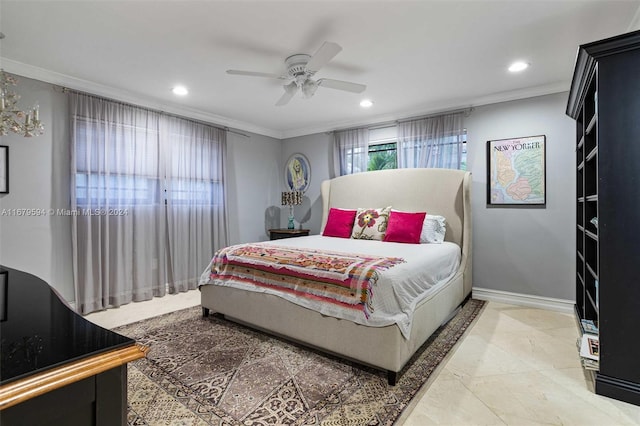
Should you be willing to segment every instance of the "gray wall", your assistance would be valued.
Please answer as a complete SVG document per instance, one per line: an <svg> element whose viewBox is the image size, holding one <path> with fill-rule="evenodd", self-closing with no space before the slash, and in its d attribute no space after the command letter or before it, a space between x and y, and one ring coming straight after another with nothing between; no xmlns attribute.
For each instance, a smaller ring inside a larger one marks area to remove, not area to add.
<svg viewBox="0 0 640 426"><path fill-rule="evenodd" d="M474 234L473 249L473 286L477 287L560 299L575 300L575 163L574 146L575 132L574 121L564 114L568 93L551 95L485 106L476 109L465 121L468 134L468 167L473 173L472 201ZM545 208L502 208L486 206L486 140L538 135L546 135L546 181L547 199Z"/></svg>
<svg viewBox="0 0 640 426"><path fill-rule="evenodd" d="M0 264L29 272L48 282L68 300L74 300L73 279L71 264L71 217L50 214L49 209L69 209L69 168L67 95L54 90L50 84L20 77L16 92L22 96L18 104L20 108L28 108L38 102L40 106L40 118L45 127L45 135L27 138L11 133L0 138L0 144L9 146L10 163L9 167L10 193L0 195L0 245ZM10 212L14 209L40 209L46 213L36 216L12 216Z"/></svg>
<svg viewBox="0 0 640 426"><path fill-rule="evenodd" d="M243 132L249 136L248 138L234 133L228 132L228 140L227 197L229 218L230 244L268 240L268 229L279 227L281 193L283 187L281 174L281 141L270 137Z"/></svg>
<svg viewBox="0 0 640 426"><path fill-rule="evenodd" d="M46 281L55 288L69 301L74 300L71 239L71 217L48 214L49 209L70 209L70 164L68 103L66 95L50 84L20 77L16 91L22 96L18 106L27 108L38 102L40 106L40 116L45 126L45 135L32 138L26 138L13 134L0 137L0 144L10 146L10 194L0 194L0 213L5 209L5 214L0 216L0 264L32 273ZM247 133L248 137L229 132L228 137L228 165L227 170L230 243L256 241L268 239L264 217L265 212L275 210L278 222L280 213L281 171L281 141L270 137ZM44 216L10 216L6 212L12 209L42 209L48 211Z"/></svg>
<svg viewBox="0 0 640 426"><path fill-rule="evenodd" d="M477 107L465 121L468 134L468 168L473 174L472 199L474 234L473 255L473 286L477 287L568 300L574 300L575 242L575 206L573 202L575 196L574 123L564 113L567 93L560 93L541 97ZM486 203L486 140L530 136L541 134L547 136L547 201L546 208L487 208ZM311 206L297 208L295 213L305 214L310 211L310 220L302 226L319 234L322 209L320 202L320 182L331 177L330 135L322 133L283 140L282 160L283 164L292 152L301 152L309 158L312 169L312 183L306 195L310 198Z"/></svg>

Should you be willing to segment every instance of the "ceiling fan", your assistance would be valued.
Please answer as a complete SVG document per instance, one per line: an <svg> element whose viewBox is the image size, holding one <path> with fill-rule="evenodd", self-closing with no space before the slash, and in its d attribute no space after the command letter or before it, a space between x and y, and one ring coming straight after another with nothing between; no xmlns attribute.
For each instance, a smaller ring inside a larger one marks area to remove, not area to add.
<svg viewBox="0 0 640 426"><path fill-rule="evenodd" d="M286 58L285 62L287 70L285 74L281 75L270 73L236 70L226 70L227 74L269 78L289 81L289 83L283 85L285 92L280 99L276 102L276 106L282 106L287 104L300 89L306 99L312 97L319 86L356 93L361 93L366 89L366 85L339 80L323 78L316 80L311 79L317 71L318 71L339 53L343 49L338 44L331 42L324 42L323 44L313 56L305 54L295 54Z"/></svg>

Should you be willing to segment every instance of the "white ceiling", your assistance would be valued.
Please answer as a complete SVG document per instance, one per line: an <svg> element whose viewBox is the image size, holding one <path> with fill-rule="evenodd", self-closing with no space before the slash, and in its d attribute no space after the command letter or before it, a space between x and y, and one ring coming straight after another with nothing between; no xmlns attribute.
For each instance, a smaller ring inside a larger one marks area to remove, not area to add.
<svg viewBox="0 0 640 426"><path fill-rule="evenodd" d="M7 36L0 43L0 57L3 69L20 75L162 109L232 127L281 138L471 106L568 90L578 45L640 28L640 1L551 0L543 1L302 1L58 1L0 0L0 31ZM280 81L228 75L227 68L283 74L285 57L297 53L313 54L325 40L339 43L344 49L315 76L367 84L367 90L361 95L321 87L310 100L297 96L283 108L274 105L283 92ZM505 68L517 58L532 63L530 68L522 74L509 74ZM190 89L189 95L179 99L169 90L180 82ZM376 103L367 111L357 106L364 96Z"/></svg>

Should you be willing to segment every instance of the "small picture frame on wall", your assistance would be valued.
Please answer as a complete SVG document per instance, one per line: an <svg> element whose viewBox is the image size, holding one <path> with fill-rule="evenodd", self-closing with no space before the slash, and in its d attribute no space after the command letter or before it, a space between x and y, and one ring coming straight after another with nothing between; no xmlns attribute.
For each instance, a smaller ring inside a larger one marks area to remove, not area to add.
<svg viewBox="0 0 640 426"><path fill-rule="evenodd" d="M546 135L539 135L519 138L493 140L487 141L487 206L546 206Z"/></svg>
<svg viewBox="0 0 640 426"><path fill-rule="evenodd" d="M308 189L311 176L311 170L309 161L302 153L295 153L290 156L285 165L284 175L286 187L287 187L292 191L299 191L303 193Z"/></svg>
<svg viewBox="0 0 640 426"><path fill-rule="evenodd" d="M9 147L5 145L0 145L0 194L4 194L9 193Z"/></svg>

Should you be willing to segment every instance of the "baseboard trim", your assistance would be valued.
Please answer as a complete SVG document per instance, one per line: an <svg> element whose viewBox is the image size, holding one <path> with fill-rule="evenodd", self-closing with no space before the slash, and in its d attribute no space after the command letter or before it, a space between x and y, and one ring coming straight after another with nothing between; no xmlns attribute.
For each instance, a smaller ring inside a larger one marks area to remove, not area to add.
<svg viewBox="0 0 640 426"><path fill-rule="evenodd" d="M551 298L539 296L522 294L504 291L482 288L472 287L472 296L477 299L496 302L536 308L573 314L575 302L570 300Z"/></svg>
<svg viewBox="0 0 640 426"><path fill-rule="evenodd" d="M605 396L636 405L640 405L640 384L598 373L596 374L595 389L597 394Z"/></svg>

